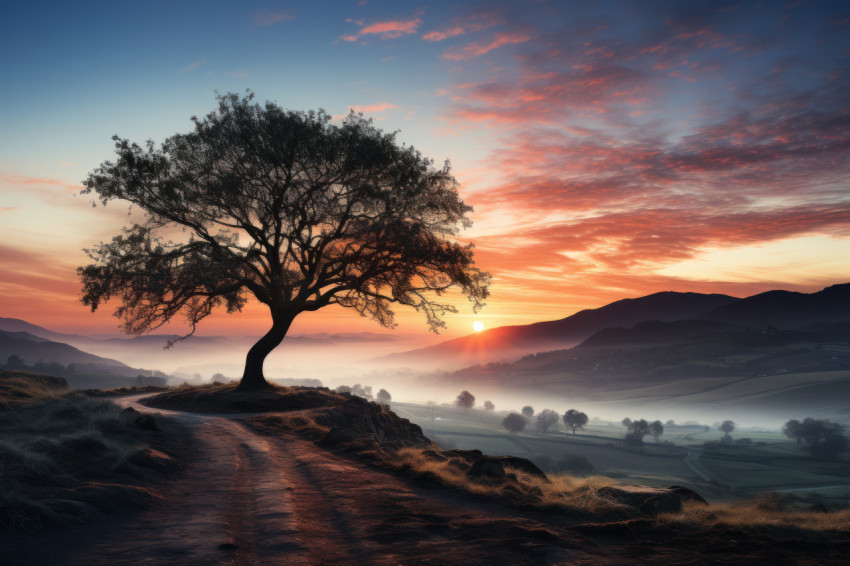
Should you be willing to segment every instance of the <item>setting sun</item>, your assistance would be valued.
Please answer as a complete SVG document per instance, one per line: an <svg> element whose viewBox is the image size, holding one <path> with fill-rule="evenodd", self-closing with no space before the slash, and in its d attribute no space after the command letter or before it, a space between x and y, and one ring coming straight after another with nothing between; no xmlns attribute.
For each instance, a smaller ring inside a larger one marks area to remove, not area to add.
<svg viewBox="0 0 850 566"><path fill-rule="evenodd" d="M476 332L480 332L484 329L484 325L483 322L479 321L475 321L473 324L473 330Z"/></svg>

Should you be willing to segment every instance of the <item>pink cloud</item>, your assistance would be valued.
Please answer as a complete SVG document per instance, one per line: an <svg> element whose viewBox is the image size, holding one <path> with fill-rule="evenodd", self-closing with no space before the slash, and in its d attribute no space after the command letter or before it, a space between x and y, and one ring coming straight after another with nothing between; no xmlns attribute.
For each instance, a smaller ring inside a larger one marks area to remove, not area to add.
<svg viewBox="0 0 850 566"><path fill-rule="evenodd" d="M416 33L417 29L423 21L419 18L408 20L394 20L378 22L363 27L363 20L346 20L361 26L361 29L355 34L345 34L339 38L349 42L356 41L365 35L378 35L382 39L390 39L397 38L402 36Z"/></svg>
<svg viewBox="0 0 850 566"><path fill-rule="evenodd" d="M465 34L464 28L460 26L454 26L441 31L433 31L423 35L423 39L429 41L438 42L453 37Z"/></svg>
<svg viewBox="0 0 850 566"><path fill-rule="evenodd" d="M495 33L491 41L485 44L477 43L471 43L461 47L448 49L441 56L445 59L456 61L470 59L487 53L505 45L512 45L524 43L530 40L531 36L523 33L513 32L500 32Z"/></svg>

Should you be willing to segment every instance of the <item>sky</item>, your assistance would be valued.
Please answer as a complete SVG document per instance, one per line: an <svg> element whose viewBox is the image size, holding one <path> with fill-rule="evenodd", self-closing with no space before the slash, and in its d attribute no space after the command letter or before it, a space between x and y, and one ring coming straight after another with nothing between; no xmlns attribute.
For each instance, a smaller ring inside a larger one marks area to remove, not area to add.
<svg viewBox="0 0 850 566"><path fill-rule="evenodd" d="M362 0L318 2L21 2L3 5L0 29L0 316L20 318L60 331L118 332L110 306L92 314L81 303L76 267L88 263L84 248L112 238L130 219L126 205L93 206L91 197L78 194L88 173L113 156L112 136L157 142L192 129L191 116L208 114L216 105L215 93L247 91L292 110L324 109L337 117L355 109L439 163L449 159L463 199L474 207L474 226L461 235L476 244L476 264L494 276L486 309L475 315L460 301L461 313L447 317L447 337L468 334L477 319L489 327L556 319L620 299L671 290L746 296L776 288L810 292L850 278L850 3L818 1L728 1L705 2L593 1L382 2ZM291 332L381 331L379 325L340 308L301 315ZM198 327L201 334L264 333L270 315L254 303L237 315L215 314ZM396 310L400 332L426 333L420 313Z"/></svg>

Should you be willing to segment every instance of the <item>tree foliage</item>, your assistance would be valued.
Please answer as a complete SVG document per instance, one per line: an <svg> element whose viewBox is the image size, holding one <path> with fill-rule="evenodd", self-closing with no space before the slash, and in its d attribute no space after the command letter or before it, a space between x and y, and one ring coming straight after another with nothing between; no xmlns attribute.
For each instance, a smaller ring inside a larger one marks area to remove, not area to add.
<svg viewBox="0 0 850 566"><path fill-rule="evenodd" d="M583 427L588 421L588 416L584 413L574 409L570 409L565 412L563 419L565 425L571 429L574 435L576 434L576 430Z"/></svg>
<svg viewBox="0 0 850 566"><path fill-rule="evenodd" d="M831 457L848 449L848 440L844 433L844 425L827 420L807 418L801 422L797 420L790 420L783 426L783 433L790 438L796 440L798 444L815 456Z"/></svg>
<svg viewBox="0 0 850 566"><path fill-rule="evenodd" d="M522 415L515 413L511 413L505 417L502 422L503 427L513 434L520 432L524 429L527 423L527 419Z"/></svg>
<svg viewBox="0 0 850 566"><path fill-rule="evenodd" d="M652 435L656 443L659 441L659 437L664 434L664 426L660 420L655 420L649 424L649 434Z"/></svg>
<svg viewBox="0 0 850 566"><path fill-rule="evenodd" d="M559 421L559 416L556 411L549 409L543 409L538 415L536 421L536 430L542 434L547 433L549 429Z"/></svg>
<svg viewBox="0 0 850 566"><path fill-rule="evenodd" d="M464 389L457 397L455 401L456 406L464 409L466 413L468 409L474 406L475 401L475 397L470 393Z"/></svg>
<svg viewBox="0 0 850 566"><path fill-rule="evenodd" d="M387 404L391 402L392 398L389 392L382 388L378 392L376 398L377 402L381 404Z"/></svg>
<svg viewBox="0 0 850 566"><path fill-rule="evenodd" d="M218 109L201 119L193 118L194 132L171 136L157 149L152 141L143 146L115 137L116 161L102 163L84 182L84 193L95 193L104 204L112 200L127 201L145 213L144 221L125 228L120 235L87 251L94 262L78 269L83 285L83 302L94 310L114 297L120 302L115 311L127 333L140 334L159 327L182 313L193 333L197 324L219 306L231 313L241 310L250 296L271 309L272 328L249 352L240 388L265 387L262 364L267 354L282 341L296 315L332 305L348 308L387 327L394 327L394 305L410 306L421 312L434 332L445 326L441 316L457 309L439 296L454 286L461 290L478 310L486 297L489 276L474 266L472 246L453 239L459 227L469 227L471 208L460 200L448 163L439 168L413 148L398 143L395 134L384 133L361 115L351 113L337 126L326 112L289 112L272 103L255 104L252 96L220 95Z"/></svg>
<svg viewBox="0 0 850 566"><path fill-rule="evenodd" d="M484 402L483 406L486 411L494 411L495 407L496 406L492 403L493 402L488 400Z"/></svg>
<svg viewBox="0 0 850 566"><path fill-rule="evenodd" d="M733 421L729 420L724 420L719 427L719 430L725 433L724 438L729 440L731 437L731 432L735 431L736 425Z"/></svg>
<svg viewBox="0 0 850 566"><path fill-rule="evenodd" d="M533 416L535 412L533 407L529 405L525 406L521 409L522 416L523 415L526 419L530 420Z"/></svg>

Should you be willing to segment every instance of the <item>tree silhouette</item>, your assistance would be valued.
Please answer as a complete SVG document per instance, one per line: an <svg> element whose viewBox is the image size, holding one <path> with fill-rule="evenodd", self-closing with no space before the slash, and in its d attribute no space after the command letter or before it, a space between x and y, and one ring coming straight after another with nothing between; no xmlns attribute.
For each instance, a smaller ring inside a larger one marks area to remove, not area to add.
<svg viewBox="0 0 850 566"><path fill-rule="evenodd" d="M719 430L725 433L724 437L725 441L731 439L731 433L735 430L736 426L734 422L730 420L726 420L719 426Z"/></svg>
<svg viewBox="0 0 850 566"><path fill-rule="evenodd" d="M588 421L588 416L584 413L574 409L569 409L563 416L563 420L566 426L572 429L573 434L575 435L578 428L582 428Z"/></svg>
<svg viewBox="0 0 850 566"><path fill-rule="evenodd" d="M487 400L488 401L485 401L483 406L486 411L494 411L495 407L493 403L491 401Z"/></svg>
<svg viewBox="0 0 850 566"><path fill-rule="evenodd" d="M659 437L663 434L664 430L664 426L659 419L649 424L649 433L653 436L656 443L659 442Z"/></svg>
<svg viewBox="0 0 850 566"><path fill-rule="evenodd" d="M469 408L473 407L475 402L475 398L470 392L463 390L457 397L455 401L456 406L463 408L465 413L467 412Z"/></svg>
<svg viewBox="0 0 850 566"><path fill-rule="evenodd" d="M502 424L508 431L514 434L523 430L528 422L524 416L516 413L511 413L503 419Z"/></svg>
<svg viewBox="0 0 850 566"><path fill-rule="evenodd" d="M538 415L536 421L536 430L542 434L547 433L550 427L554 425L559 421L559 417L558 413L550 409L543 409Z"/></svg>
<svg viewBox="0 0 850 566"><path fill-rule="evenodd" d="M392 398L389 392L382 388L378 392L376 398L377 402L381 404L387 404L391 402Z"/></svg>
<svg viewBox="0 0 850 566"><path fill-rule="evenodd" d="M532 406L528 405L522 408L521 412L524 417L529 420L533 417L535 411L534 410Z"/></svg>
<svg viewBox="0 0 850 566"><path fill-rule="evenodd" d="M192 335L198 323L219 306L231 313L241 310L250 295L270 309L272 328L248 351L240 390L269 387L263 374L263 360L282 341L297 315L332 305L348 308L387 327L395 326L392 305L406 305L421 311L433 332L445 326L441 316L456 309L438 297L451 287L459 287L478 311L487 295L489 275L474 267L472 247L452 239L460 226L469 227L471 208L458 198L457 185L448 164L436 169L433 162L352 112L337 126L326 112L290 112L268 102L263 106L252 102L253 96L219 95L217 109L201 119L193 118L194 131L169 137L158 150L151 141L144 148L115 136L116 162L105 162L85 179L83 193L95 193L103 204L113 200L128 201L145 213L145 220L87 251L94 262L78 269L83 285L83 302L94 310L115 296L121 301L115 312L127 334L141 334L164 325L181 312L187 320Z"/></svg>
<svg viewBox="0 0 850 566"><path fill-rule="evenodd" d="M844 425L827 420L805 418L804 421L790 420L783 426L783 434L797 441L798 446L804 446L814 456L832 457L841 452L845 451L850 443L844 434Z"/></svg>

